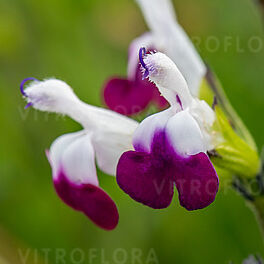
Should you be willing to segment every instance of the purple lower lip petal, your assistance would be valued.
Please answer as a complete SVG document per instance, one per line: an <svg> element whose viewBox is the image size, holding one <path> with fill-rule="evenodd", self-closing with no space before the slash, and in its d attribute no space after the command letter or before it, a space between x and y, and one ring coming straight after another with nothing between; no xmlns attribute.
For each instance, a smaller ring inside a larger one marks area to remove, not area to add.
<svg viewBox="0 0 264 264"><path fill-rule="evenodd" d="M162 156L166 157L167 155L164 151L164 133L161 131L157 131L154 136L152 148L152 152L148 153L140 151L129 151L122 154L117 167L117 182L120 188L133 199L152 208L157 209L167 208L170 204L172 200L174 192L174 184L172 176L174 167Z"/></svg>
<svg viewBox="0 0 264 264"><path fill-rule="evenodd" d="M21 83L20 86L20 90L23 96L27 97L27 96L24 90L24 86L27 81L39 81L39 80L33 77L27 77L29 78L25 78ZM30 106L32 105L30 105L28 106L27 104L26 108L28 108Z"/></svg>
<svg viewBox="0 0 264 264"><path fill-rule="evenodd" d="M191 156L185 160L180 169L182 169L182 173L178 173L174 175L175 182L179 195L180 204L185 208L190 211L204 208L210 205L215 199L216 195L218 191L219 182L218 177L214 168L210 160L206 154L202 152Z"/></svg>
<svg viewBox="0 0 264 264"><path fill-rule="evenodd" d="M118 78L114 78L108 81L105 87L103 96L106 104L110 109L115 111L124 115L129 115L127 116L133 115L145 109L152 99L154 89L158 89L155 86L146 80L144 81L141 80L141 71L138 69L139 80L131 81L126 79Z"/></svg>
<svg viewBox="0 0 264 264"><path fill-rule="evenodd" d="M155 209L160 209L167 208L170 204L172 200L174 192L174 185L173 180L170 179L171 170L171 166L168 164L160 162L160 165L158 159L156 159L150 154L144 152L136 151L128 151L123 154L120 159L118 164L117 171L117 182L120 188L132 198L136 201Z"/></svg>
<svg viewBox="0 0 264 264"><path fill-rule="evenodd" d="M114 202L110 197L104 190L97 186L90 184L85 184L77 185L72 183L68 180L67 176L62 169L58 172L58 176L56 180L54 180L54 186L59 197L69 206L78 211L82 212L91 220L98 226L106 230L112 230L118 225L119 217L118 210Z"/></svg>

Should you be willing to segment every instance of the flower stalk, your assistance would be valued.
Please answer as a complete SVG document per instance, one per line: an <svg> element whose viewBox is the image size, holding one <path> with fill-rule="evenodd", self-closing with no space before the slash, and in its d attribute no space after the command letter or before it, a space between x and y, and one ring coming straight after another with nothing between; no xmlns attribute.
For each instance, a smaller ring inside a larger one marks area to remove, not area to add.
<svg viewBox="0 0 264 264"><path fill-rule="evenodd" d="M264 195L262 195L260 196L252 201L253 202L248 202L249 207L253 212L255 216L259 226L263 240L264 240Z"/></svg>
<svg viewBox="0 0 264 264"><path fill-rule="evenodd" d="M254 214L256 218L259 225L263 240L264 242L264 150L263 148L261 157L262 163L261 170L257 177L256 178L258 185L258 192L255 196L253 200L248 202L249 207L250 207Z"/></svg>

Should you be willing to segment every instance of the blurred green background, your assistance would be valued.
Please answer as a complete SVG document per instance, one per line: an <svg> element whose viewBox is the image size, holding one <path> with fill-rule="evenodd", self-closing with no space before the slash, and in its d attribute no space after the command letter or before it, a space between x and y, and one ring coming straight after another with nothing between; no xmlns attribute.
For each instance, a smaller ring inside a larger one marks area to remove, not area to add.
<svg viewBox="0 0 264 264"><path fill-rule="evenodd" d="M24 248L24 256L27 252L31 260L24 263L44 263L45 257L43 249L50 249L48 256L49 263L64 263L56 260L57 249L66 250L66 263L89 263L89 249L95 249L95 257L91 263L133 263L131 256L134 248L142 251L141 263L158 263L146 261L150 250L154 251L159 263L227 263L231 260L235 263L239 263L251 253L259 253L264 255L264 248L254 216L241 198L231 190L219 193L215 203L205 210L190 213L180 207L176 197L168 209L160 211L152 210L133 201L118 188L114 178L99 173L100 183L118 204L120 215L120 223L115 231L106 232L96 227L81 214L75 212L62 203L55 194L52 184L50 167L44 153L55 138L64 133L80 130L80 126L70 119L38 112L32 109L24 110L24 103L19 92L19 82L26 77L33 76L40 79L48 77L57 77L69 83L81 99L91 104L102 106L101 89L104 82L110 75L126 75L127 49L131 40L145 31L146 26L139 10L133 0L0 0L0 136L1 140L0 157L0 231L0 263L23 263L18 250ZM264 40L261 14L252 0L174 0L180 22L195 42L204 60L210 64L220 79L232 103L254 136L260 149L264 142ZM85 252L85 262L78 262L78 251L72 262L72 254L77 247ZM120 248L126 252L128 261L122 262L122 251L117 261L115 255ZM37 251L41 258L34 256Z"/></svg>

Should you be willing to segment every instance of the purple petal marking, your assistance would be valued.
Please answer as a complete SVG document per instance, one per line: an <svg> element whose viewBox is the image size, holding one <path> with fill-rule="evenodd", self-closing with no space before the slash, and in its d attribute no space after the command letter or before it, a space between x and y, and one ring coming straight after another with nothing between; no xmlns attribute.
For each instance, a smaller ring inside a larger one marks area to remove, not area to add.
<svg viewBox="0 0 264 264"><path fill-rule="evenodd" d="M180 204L188 210L194 210L204 208L214 201L218 188L218 178L211 162L205 153L201 153L187 157L182 157L175 152L166 137L164 131L156 131L153 141L151 153L132 151L125 152L120 159L117 168L117 182L121 189L132 198L137 201L155 209L160 208L166 208L171 202L173 195L173 187L175 183L179 193Z"/></svg>
<svg viewBox="0 0 264 264"><path fill-rule="evenodd" d="M24 90L24 85L26 82L31 80L32 81L39 81L39 80L33 77L27 77L29 78L25 78L21 83L20 86L20 90L23 96L27 97L27 96Z"/></svg>
<svg viewBox="0 0 264 264"><path fill-rule="evenodd" d="M58 176L54 181L54 185L57 193L62 200L69 206L78 211L82 212L91 220L98 226L106 230L110 230L114 229L117 225L119 220L119 216L117 208L115 204L108 194L98 187L94 185L90 184L85 184L77 185L72 183L68 181L67 177L61 169Z"/></svg>
<svg viewBox="0 0 264 264"><path fill-rule="evenodd" d="M145 71L142 77L143 81L149 74L149 71L144 61L144 57L146 54L146 49L147 48L144 47L140 48L139 53L139 60L142 66L145 70Z"/></svg>
<svg viewBox="0 0 264 264"><path fill-rule="evenodd" d="M183 111L183 108L181 100L178 94L176 96L176 100L180 106Z"/></svg>

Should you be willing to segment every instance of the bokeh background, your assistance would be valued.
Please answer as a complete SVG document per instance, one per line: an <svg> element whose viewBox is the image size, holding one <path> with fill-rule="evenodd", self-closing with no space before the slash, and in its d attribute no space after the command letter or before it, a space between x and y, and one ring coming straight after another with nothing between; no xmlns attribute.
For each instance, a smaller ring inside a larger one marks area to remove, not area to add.
<svg viewBox="0 0 264 264"><path fill-rule="evenodd" d="M257 253L264 255L264 248L254 216L241 198L231 190L219 193L215 203L205 210L190 213L180 207L176 196L168 209L160 211L152 210L135 202L119 190L114 178L99 173L100 183L118 204L120 215L120 223L115 231L106 232L96 227L81 214L73 211L61 202L55 193L52 184L50 167L44 153L55 138L64 133L80 130L80 125L69 119L48 114L37 112L32 109L24 110L24 103L19 92L19 82L26 77L33 76L37 78L56 77L66 81L72 86L79 97L90 104L102 106L101 91L102 85L110 75L126 75L127 49L130 41L147 29L139 10L133 0L0 0L0 136L1 140L0 155L0 263L23 263L20 253L30 256L25 263L45 263L44 249L49 249L48 259L49 263L63 263L56 260L56 250L60 249L65 250L67 263L72 263L71 253L77 248L87 253L84 262L76 262L78 258L76 253L75 263L89 263L89 249L95 249L96 256L91 263L132 263L131 255L134 248L142 251L141 263L157 263L146 261L150 250L154 250L159 263L230 263L239 263L250 254ZM254 136L259 148L264 144L264 40L262 20L260 11L252 0L175 0L174 4L177 11L179 20L189 34L194 40L204 60L211 65L221 81L232 103ZM120 248L127 253L127 262L115 262L114 253ZM251 37L260 39L261 47L258 41L254 42ZM230 45L226 46L227 37Z"/></svg>

